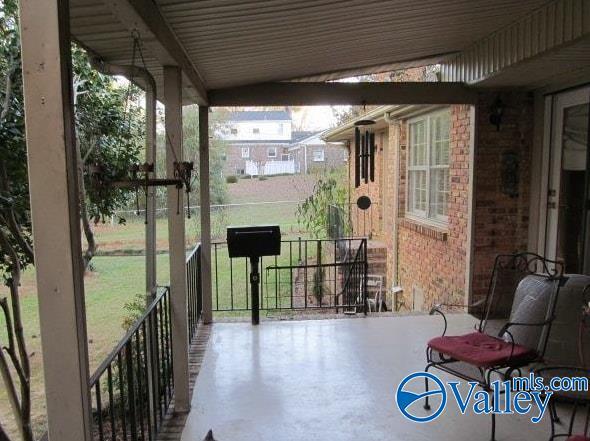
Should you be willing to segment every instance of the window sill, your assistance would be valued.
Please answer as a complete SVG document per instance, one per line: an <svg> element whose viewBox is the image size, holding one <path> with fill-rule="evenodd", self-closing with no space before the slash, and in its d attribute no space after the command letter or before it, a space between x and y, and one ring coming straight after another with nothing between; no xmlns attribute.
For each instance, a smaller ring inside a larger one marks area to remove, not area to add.
<svg viewBox="0 0 590 441"><path fill-rule="evenodd" d="M448 231L442 227L430 224L425 221L415 219L405 217L407 218L399 218L399 225L405 228L436 240L443 241L447 241L448 237Z"/></svg>

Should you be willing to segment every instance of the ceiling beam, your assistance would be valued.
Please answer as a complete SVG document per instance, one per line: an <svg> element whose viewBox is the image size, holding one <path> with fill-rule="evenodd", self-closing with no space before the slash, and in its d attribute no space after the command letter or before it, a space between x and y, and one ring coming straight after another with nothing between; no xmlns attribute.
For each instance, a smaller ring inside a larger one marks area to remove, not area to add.
<svg viewBox="0 0 590 441"><path fill-rule="evenodd" d="M150 47L154 55L163 66L177 66L181 68L183 74L192 86L194 97L198 105L208 105L207 92L204 80L173 31L168 24L157 6L153 0L104 0L105 5L109 7L112 12L126 27L131 32L137 32L142 43Z"/></svg>
<svg viewBox="0 0 590 441"><path fill-rule="evenodd" d="M461 83L409 82L364 82L354 83L332 82L272 82L243 86L209 90L208 95L210 106L275 106L290 105L294 106L313 105L375 105L398 104L474 104L477 100L477 89L467 87Z"/></svg>

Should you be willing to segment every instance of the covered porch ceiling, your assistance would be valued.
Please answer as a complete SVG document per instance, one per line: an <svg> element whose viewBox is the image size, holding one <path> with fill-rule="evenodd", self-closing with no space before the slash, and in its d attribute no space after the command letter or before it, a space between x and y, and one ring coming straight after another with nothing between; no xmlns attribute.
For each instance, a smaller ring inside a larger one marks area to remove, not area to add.
<svg viewBox="0 0 590 441"><path fill-rule="evenodd" d="M209 104L209 91L243 86L288 80L321 81L412 66L444 62L493 32L506 26L547 4L547 0L426 0L418 2L414 0L257 0L251 1L225 0L70 0L70 22L72 36L100 59L113 64L145 66L154 76L159 90L163 90L163 65L177 65L183 69L184 103ZM142 43L142 53L133 50L134 34Z"/></svg>

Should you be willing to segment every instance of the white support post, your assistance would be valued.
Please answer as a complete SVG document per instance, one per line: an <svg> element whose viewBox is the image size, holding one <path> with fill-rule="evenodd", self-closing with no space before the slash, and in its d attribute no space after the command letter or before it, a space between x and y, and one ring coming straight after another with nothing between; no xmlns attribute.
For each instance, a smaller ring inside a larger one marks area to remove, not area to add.
<svg viewBox="0 0 590 441"><path fill-rule="evenodd" d="M186 279L185 229L184 220L184 189L179 190L174 186L168 186L167 193L170 274L171 315L172 331L173 364L175 412L188 412L190 408L188 354L188 319ZM174 66L164 66L164 75L165 119L167 178L174 178L174 163L183 161L182 100L182 81L181 70Z"/></svg>
<svg viewBox="0 0 590 441"><path fill-rule="evenodd" d="M30 193L34 239L35 262L43 356L49 441L90 441L91 433L88 355L85 313L82 253L78 195L76 154L73 109L68 0L20 0L21 35Z"/></svg>
<svg viewBox="0 0 590 441"><path fill-rule="evenodd" d="M211 269L211 240L210 201L209 155L209 106L199 106L199 168L200 190L200 211L201 233L201 272L202 304L202 315L204 323L208 324L212 322L212 292Z"/></svg>
<svg viewBox="0 0 590 441"><path fill-rule="evenodd" d="M150 299L154 297L156 293L157 278L156 277L156 212L155 187L151 186L147 188L146 207L146 290L147 298ZM155 91L148 88L146 90L146 162L154 165L154 172L150 173L150 178L156 178L156 102Z"/></svg>

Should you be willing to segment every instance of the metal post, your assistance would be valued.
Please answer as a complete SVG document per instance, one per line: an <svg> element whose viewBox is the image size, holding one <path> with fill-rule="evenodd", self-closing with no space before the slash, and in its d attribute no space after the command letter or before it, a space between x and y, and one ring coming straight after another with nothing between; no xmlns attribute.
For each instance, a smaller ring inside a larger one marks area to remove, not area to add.
<svg viewBox="0 0 590 441"><path fill-rule="evenodd" d="M167 190L168 226L169 234L170 269L170 292L172 341L175 412L187 412L190 408L188 354L188 317L186 279L185 237L184 210L184 190L170 185ZM174 163L183 161L182 130L182 78L180 68L172 66L164 66L165 121L167 177L174 178Z"/></svg>
<svg viewBox="0 0 590 441"><path fill-rule="evenodd" d="M203 319L204 323L212 323L212 292L211 269L211 232L210 209L209 156L209 106L199 106L199 163L200 197L201 245L201 281L202 287Z"/></svg>
<svg viewBox="0 0 590 441"><path fill-rule="evenodd" d="M259 325L259 286L260 282L259 269L259 257L250 257L250 271L251 297L252 325Z"/></svg>
<svg viewBox="0 0 590 441"><path fill-rule="evenodd" d="M43 357L48 436L51 441L91 441L89 373L79 210L77 164L74 125L69 24L69 5L67 0L20 0L22 58L28 157L28 168L41 336L43 345Z"/></svg>

